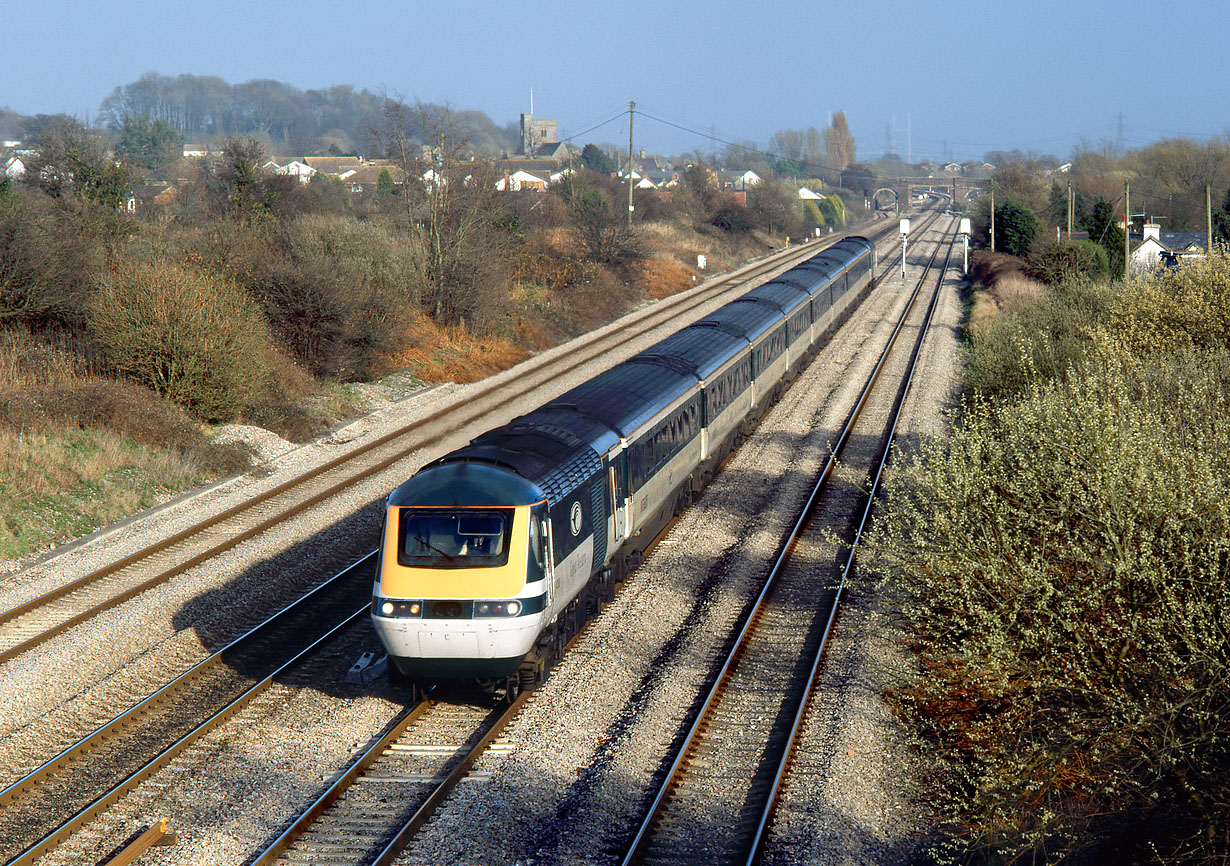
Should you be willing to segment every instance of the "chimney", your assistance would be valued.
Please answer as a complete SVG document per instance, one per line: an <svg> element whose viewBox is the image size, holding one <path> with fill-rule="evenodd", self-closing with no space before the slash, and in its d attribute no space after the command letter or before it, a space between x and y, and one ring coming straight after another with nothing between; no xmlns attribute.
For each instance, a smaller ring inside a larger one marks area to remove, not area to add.
<svg viewBox="0 0 1230 866"><path fill-rule="evenodd" d="M1143 225L1143 239L1147 240L1151 238L1160 243L1160 224L1153 223L1151 220Z"/></svg>

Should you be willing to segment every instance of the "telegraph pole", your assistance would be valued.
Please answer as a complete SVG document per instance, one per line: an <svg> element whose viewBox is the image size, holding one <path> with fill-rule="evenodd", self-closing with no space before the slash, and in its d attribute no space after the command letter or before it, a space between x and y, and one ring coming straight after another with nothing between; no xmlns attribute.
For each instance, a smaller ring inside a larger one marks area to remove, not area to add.
<svg viewBox="0 0 1230 866"><path fill-rule="evenodd" d="M992 178L990 184L990 248L991 252L995 252L995 190L994 179Z"/></svg>
<svg viewBox="0 0 1230 866"><path fill-rule="evenodd" d="M1124 280L1126 283L1129 278L1130 254L1130 218L1131 214L1129 205L1130 201L1130 182L1125 180L1124 185L1125 212L1124 229L1125 238L1124 245L1124 254L1125 258L1124 269Z"/></svg>
<svg viewBox="0 0 1230 866"><path fill-rule="evenodd" d="M633 173L632 169L633 159L633 121L635 102L630 100L629 107L629 150L628 173L628 213L627 217L629 229L632 224L632 216L634 208L633 203Z"/></svg>
<svg viewBox="0 0 1230 866"><path fill-rule="evenodd" d="M1206 253L1207 256L1212 256L1213 250L1213 234L1212 221L1211 198L1211 186L1206 183L1206 242L1207 240Z"/></svg>
<svg viewBox="0 0 1230 866"><path fill-rule="evenodd" d="M1067 231L1068 241L1071 242L1074 203L1072 185L1069 179L1067 186Z"/></svg>

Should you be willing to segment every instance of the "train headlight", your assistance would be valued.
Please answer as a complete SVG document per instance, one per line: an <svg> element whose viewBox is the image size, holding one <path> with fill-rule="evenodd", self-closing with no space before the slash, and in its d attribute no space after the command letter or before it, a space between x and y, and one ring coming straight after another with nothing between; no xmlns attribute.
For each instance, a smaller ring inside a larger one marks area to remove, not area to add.
<svg viewBox="0 0 1230 866"><path fill-rule="evenodd" d="M507 601L475 601L474 606L474 617L494 618L519 615L522 609L522 603L516 599Z"/></svg>
<svg viewBox="0 0 1230 866"><path fill-rule="evenodd" d="M374 614L386 617L420 617L422 613L422 602L402 599L388 599L374 596L372 609Z"/></svg>

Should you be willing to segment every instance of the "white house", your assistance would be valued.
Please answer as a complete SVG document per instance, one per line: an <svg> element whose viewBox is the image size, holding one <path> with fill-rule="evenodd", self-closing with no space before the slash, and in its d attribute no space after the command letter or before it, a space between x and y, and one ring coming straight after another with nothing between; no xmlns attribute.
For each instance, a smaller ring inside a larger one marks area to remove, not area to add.
<svg viewBox="0 0 1230 866"><path fill-rule="evenodd" d="M546 182L543 178L522 170L518 170L509 174L496 183L496 189L501 191L510 190L515 191L535 189L541 190L545 188Z"/></svg>
<svg viewBox="0 0 1230 866"><path fill-rule="evenodd" d="M284 165L272 167L273 172L277 174L297 177L301 183L305 184L309 182L313 176L317 173L317 169L297 160L293 160Z"/></svg>
<svg viewBox="0 0 1230 866"><path fill-rule="evenodd" d="M11 155L4 163L4 175L9 178L19 178L23 176L25 172L25 164L18 155Z"/></svg>
<svg viewBox="0 0 1230 866"><path fill-rule="evenodd" d="M1149 221L1143 227L1143 239L1131 252L1131 270L1135 273L1147 273L1166 261L1205 255L1206 236L1198 232L1172 232L1162 233L1158 224Z"/></svg>
<svg viewBox="0 0 1230 866"><path fill-rule="evenodd" d="M815 192L806 187L800 187L798 191L798 199L806 201L817 201L825 199L825 196Z"/></svg>

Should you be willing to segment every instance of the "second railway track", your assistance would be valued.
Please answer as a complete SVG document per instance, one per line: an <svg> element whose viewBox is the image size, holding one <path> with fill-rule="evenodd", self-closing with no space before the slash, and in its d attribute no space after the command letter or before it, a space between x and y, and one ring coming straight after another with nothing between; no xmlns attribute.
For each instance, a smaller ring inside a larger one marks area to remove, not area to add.
<svg viewBox="0 0 1230 866"><path fill-rule="evenodd" d="M500 381L481 386L466 404L430 415L363 445L248 500L201 521L153 545L0 612L0 663L18 656L66 630L220 554L344 490L482 418L516 414L515 407L533 405L551 395L551 387L567 371L607 354L645 331L700 308L754 280L782 269L818 249L806 244L741 269L711 284L657 303L580 342L571 353L548 355L522 366L515 389Z"/></svg>

